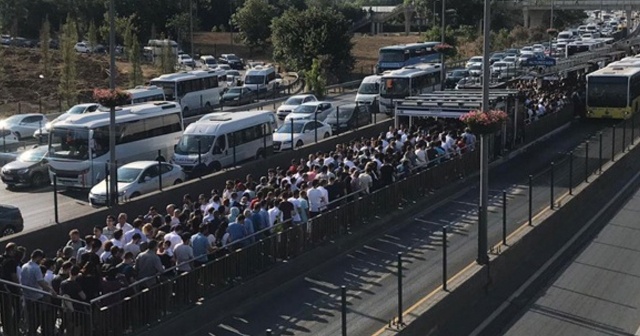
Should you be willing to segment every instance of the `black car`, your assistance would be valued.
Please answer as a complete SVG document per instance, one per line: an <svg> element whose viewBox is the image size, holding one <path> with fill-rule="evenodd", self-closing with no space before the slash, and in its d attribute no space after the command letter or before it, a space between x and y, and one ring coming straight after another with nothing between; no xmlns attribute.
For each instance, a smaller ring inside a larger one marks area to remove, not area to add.
<svg viewBox="0 0 640 336"><path fill-rule="evenodd" d="M24 229L24 221L20 209L12 205L0 204L0 236L4 237L10 235L20 232Z"/></svg>
<svg viewBox="0 0 640 336"><path fill-rule="evenodd" d="M20 37L16 37L11 39L10 44L13 46L29 48L33 48L36 47L36 41Z"/></svg>
<svg viewBox="0 0 640 336"><path fill-rule="evenodd" d="M348 104L339 106L334 110L328 114L324 122L331 126L333 132L340 132L358 128L370 124L372 120L372 114L370 109L371 105L367 104L355 104Z"/></svg>
<svg viewBox="0 0 640 336"><path fill-rule="evenodd" d="M496 62L500 61L505 57L506 57L505 53L495 53L493 54L492 54L489 60L490 62L490 64L492 64Z"/></svg>
<svg viewBox="0 0 640 336"><path fill-rule="evenodd" d="M451 72L447 73L447 75L445 81L445 88L447 88L451 89L455 88L458 82L462 79L470 76L469 71L465 69L460 69L458 70L454 70Z"/></svg>
<svg viewBox="0 0 640 336"><path fill-rule="evenodd" d="M0 172L0 177L5 184L9 187L18 186L41 186L49 184L49 172L48 163L46 159L47 150L47 146L42 146L24 152L14 161L8 163L3 166Z"/></svg>
<svg viewBox="0 0 640 336"><path fill-rule="evenodd" d="M238 70L242 70L244 69L244 65L242 59L238 58L235 54L223 54L219 57L218 62L220 63L229 65L231 69Z"/></svg>
<svg viewBox="0 0 640 336"><path fill-rule="evenodd" d="M256 92L252 90L247 87L232 87L227 90L222 96L221 100L224 105L241 105L253 103L257 98Z"/></svg>

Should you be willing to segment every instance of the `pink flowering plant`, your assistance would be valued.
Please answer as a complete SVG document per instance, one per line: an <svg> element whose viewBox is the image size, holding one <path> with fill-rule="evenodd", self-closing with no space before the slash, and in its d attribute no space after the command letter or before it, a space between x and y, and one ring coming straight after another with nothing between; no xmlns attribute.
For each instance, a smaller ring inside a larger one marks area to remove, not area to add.
<svg viewBox="0 0 640 336"><path fill-rule="evenodd" d="M433 47L433 50L446 56L451 56L455 55L456 50L455 49L452 45L445 43L439 43Z"/></svg>
<svg viewBox="0 0 640 336"><path fill-rule="evenodd" d="M93 94L93 99L101 105L109 108L119 106L126 105L131 98L130 94L120 89L111 90L109 89L94 89Z"/></svg>
<svg viewBox="0 0 640 336"><path fill-rule="evenodd" d="M499 130L503 123L508 120L508 115L504 111L498 110L491 110L486 113L478 110L472 110L460 117L460 120L466 124L470 128L472 132L480 134L490 134Z"/></svg>

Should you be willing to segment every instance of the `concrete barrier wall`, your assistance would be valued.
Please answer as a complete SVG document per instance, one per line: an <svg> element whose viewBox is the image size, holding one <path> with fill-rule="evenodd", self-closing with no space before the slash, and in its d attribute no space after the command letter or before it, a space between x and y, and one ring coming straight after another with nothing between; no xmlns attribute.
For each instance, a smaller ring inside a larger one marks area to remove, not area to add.
<svg viewBox="0 0 640 336"><path fill-rule="evenodd" d="M42 249L50 256L67 241L69 230L76 228L80 230L82 235L92 233L93 226L105 224L106 216L110 214L127 213L132 221L132 217L145 214L150 206L156 206L162 214L166 205L173 203L181 205L182 195L189 193L194 199L200 194L210 195L212 189L223 189L226 180L233 179L240 179L244 181L247 174L252 174L255 179L267 174L267 168L288 167L293 159L307 158L312 153L329 151L335 149L336 145L358 138L376 136L393 125L393 120L388 120L323 140L316 144L311 144L303 147L298 150L274 154L260 161L249 161L238 167L229 169L166 189L162 192L156 192L111 208L97 209L56 225L52 225L33 231L27 231L13 236L0 239L0 246L10 241L26 247L30 251L36 248ZM86 207L78 208L84 211Z"/></svg>
<svg viewBox="0 0 640 336"><path fill-rule="evenodd" d="M540 256L535 251L548 245L550 240L554 239L566 242L571 236L575 235L585 223L575 218L586 213L594 215L601 209L592 204L600 204L605 200L611 199L620 189L620 184L626 181L637 172L637 164L640 160L640 147L636 147L628 153L613 166L596 179L591 182L586 188L558 210L552 212L548 218L541 223L536 225L535 229L525 235L518 241L510 242L510 247L491 260L489 266L485 266L475 273L467 275L464 282L436 302L424 313L401 331L399 335L424 335L432 333L439 334L438 329L453 319L459 319L464 309L485 298L494 290L509 283L514 271L524 264L529 264L531 260Z"/></svg>

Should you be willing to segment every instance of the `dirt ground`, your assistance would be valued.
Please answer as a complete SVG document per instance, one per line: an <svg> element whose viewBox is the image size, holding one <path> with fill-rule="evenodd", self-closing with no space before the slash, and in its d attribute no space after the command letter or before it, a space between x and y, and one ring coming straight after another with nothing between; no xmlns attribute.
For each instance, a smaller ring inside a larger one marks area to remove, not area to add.
<svg viewBox="0 0 640 336"><path fill-rule="evenodd" d="M19 113L38 112L48 113L60 111L67 108L67 104L59 99L58 90L61 67L61 57L60 52L52 49L52 62L53 74L47 78L39 78L42 73L40 62L40 49L15 48L3 48L4 54L0 64L0 116ZM271 50L259 51L250 50L239 41L237 34L204 32L194 34L194 46L199 55L207 54L218 55L224 53L234 53L245 60L271 61ZM358 35L353 38L354 45L353 52L356 60L355 73L370 74L376 61L378 49L387 45L417 42L421 39L417 34L406 36L398 34L384 34L375 36ZM82 102L90 100L91 91L94 87L108 87L108 57L103 55L87 55L81 54L78 58L77 66L78 80L78 101ZM119 87L128 87L128 74L132 68L128 62L117 61L119 73L116 81ZM158 70L149 65L143 65L144 78L148 80L160 74Z"/></svg>

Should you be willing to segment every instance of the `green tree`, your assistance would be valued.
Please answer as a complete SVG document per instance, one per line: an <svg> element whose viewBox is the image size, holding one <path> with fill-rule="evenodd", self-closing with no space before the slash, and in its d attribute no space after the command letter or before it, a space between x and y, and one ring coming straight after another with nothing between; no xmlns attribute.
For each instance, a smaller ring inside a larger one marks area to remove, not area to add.
<svg viewBox="0 0 640 336"><path fill-rule="evenodd" d="M69 14L66 22L62 28L61 49L63 65L60 77L59 92L64 101L70 106L73 104L77 93L77 74L76 67L77 55L74 47L78 40L77 29L76 23Z"/></svg>
<svg viewBox="0 0 640 336"><path fill-rule="evenodd" d="M47 78L49 78L51 74L51 56L50 45L49 45L51 37L50 28L50 24L48 18L46 18L42 25L40 36L40 41L42 74Z"/></svg>
<svg viewBox="0 0 640 336"><path fill-rule="evenodd" d="M170 46L167 44L163 46L162 51L159 58L159 62L156 62L163 74L173 73L175 69L176 60L175 56L172 51ZM164 36L162 34L161 39L164 40Z"/></svg>
<svg viewBox="0 0 640 336"><path fill-rule="evenodd" d="M133 29L136 18L136 13L126 17L121 17L116 15L115 20L115 26L116 44L124 44L125 41L127 29ZM104 15L103 24L99 28L99 34L103 40L108 42L110 38L109 33L110 32L109 25L109 12L107 11Z"/></svg>
<svg viewBox="0 0 640 336"><path fill-rule="evenodd" d="M132 44L130 49L128 49L128 56L131 63L132 69L129 75L129 80L131 88L144 83L143 74L141 66L141 51L137 36L134 33L131 38L132 38Z"/></svg>
<svg viewBox="0 0 640 336"><path fill-rule="evenodd" d="M304 76L306 84L306 91L314 93L315 97L322 98L326 95L326 75L322 65L323 61L319 58L314 58L310 69L304 72Z"/></svg>
<svg viewBox="0 0 640 336"><path fill-rule="evenodd" d="M351 36L348 32L351 24L338 12L332 9L316 8L310 8L303 11L289 10L279 17L274 19L271 27L272 31L273 56L274 60L293 70L303 70L312 68L313 60L320 55L329 55L323 65L327 66L330 71L327 75L332 75L337 79L342 79L352 71L355 61L351 53L352 46Z"/></svg>
<svg viewBox="0 0 640 336"><path fill-rule="evenodd" d="M455 57L457 54L457 44L456 31L449 26L447 26L445 30L445 43L449 45L454 48L441 50L447 58ZM423 34L425 41L432 41L439 42L442 40L441 31L442 31L440 26L433 26Z"/></svg>
<svg viewBox="0 0 640 336"><path fill-rule="evenodd" d="M92 20L89 25L88 33L87 34L87 38L89 43L92 47L96 46L99 42L98 41L98 31L93 20Z"/></svg>
<svg viewBox="0 0 640 336"><path fill-rule="evenodd" d="M131 60L131 58L134 41L133 25L130 21L126 23L124 34L123 32L124 45L126 52L125 54L128 59Z"/></svg>
<svg viewBox="0 0 640 336"><path fill-rule="evenodd" d="M263 0L247 0L244 4L232 17L233 23L240 31L240 37L247 46L252 49L256 48L260 49L264 49L271 34L269 27L272 19L276 14L276 8Z"/></svg>

